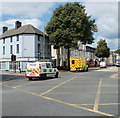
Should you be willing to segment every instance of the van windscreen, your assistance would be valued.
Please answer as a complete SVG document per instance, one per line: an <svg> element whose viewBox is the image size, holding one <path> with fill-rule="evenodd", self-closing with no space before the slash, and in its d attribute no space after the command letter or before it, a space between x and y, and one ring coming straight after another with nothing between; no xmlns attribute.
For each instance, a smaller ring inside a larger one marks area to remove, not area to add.
<svg viewBox="0 0 120 118"><path fill-rule="evenodd" d="M32 65L32 63L28 65L28 68L36 68L37 64L33 63Z"/></svg>

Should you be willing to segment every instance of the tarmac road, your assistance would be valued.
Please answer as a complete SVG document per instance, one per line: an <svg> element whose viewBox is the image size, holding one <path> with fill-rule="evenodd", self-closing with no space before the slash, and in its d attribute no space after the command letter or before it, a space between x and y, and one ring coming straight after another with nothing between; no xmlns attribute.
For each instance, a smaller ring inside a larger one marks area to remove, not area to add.
<svg viewBox="0 0 120 118"><path fill-rule="evenodd" d="M50 77L43 80L38 80L28 81L24 74L20 74L16 73L15 75L12 73L8 72L2 74L2 116L82 116L94 116L95 118L98 116L117 116L119 115L118 110L118 104L120 104L118 100L118 80L117 76L112 77L114 76L113 75L117 74L117 67L110 67L112 68L100 69L95 69L91 70L88 72L60 72L59 78L56 78Z"/></svg>

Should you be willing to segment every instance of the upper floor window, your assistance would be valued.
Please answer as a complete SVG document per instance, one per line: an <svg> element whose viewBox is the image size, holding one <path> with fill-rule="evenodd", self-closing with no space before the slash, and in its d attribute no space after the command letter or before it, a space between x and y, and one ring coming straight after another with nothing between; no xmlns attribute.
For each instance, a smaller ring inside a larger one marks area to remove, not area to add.
<svg viewBox="0 0 120 118"><path fill-rule="evenodd" d="M40 35L38 35L38 41L40 41Z"/></svg>
<svg viewBox="0 0 120 118"><path fill-rule="evenodd" d="M38 53L40 53L40 44L38 44Z"/></svg>
<svg viewBox="0 0 120 118"><path fill-rule="evenodd" d="M17 53L19 53L19 44L17 44Z"/></svg>
<svg viewBox="0 0 120 118"><path fill-rule="evenodd" d="M5 43L5 38L3 38L3 43Z"/></svg>
<svg viewBox="0 0 120 118"><path fill-rule="evenodd" d="M10 47L10 54L14 53L12 52L13 50L13 48L11 44Z"/></svg>
<svg viewBox="0 0 120 118"><path fill-rule="evenodd" d="M5 46L3 46L3 55L5 55Z"/></svg>
<svg viewBox="0 0 120 118"><path fill-rule="evenodd" d="M10 42L12 42L12 37L10 37Z"/></svg>
<svg viewBox="0 0 120 118"><path fill-rule="evenodd" d="M19 35L17 35L17 41L19 41Z"/></svg>

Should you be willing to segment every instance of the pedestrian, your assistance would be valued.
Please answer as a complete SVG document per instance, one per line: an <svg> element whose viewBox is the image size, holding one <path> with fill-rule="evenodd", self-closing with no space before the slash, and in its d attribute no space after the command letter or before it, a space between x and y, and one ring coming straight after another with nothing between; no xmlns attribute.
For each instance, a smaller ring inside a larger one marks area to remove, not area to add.
<svg viewBox="0 0 120 118"><path fill-rule="evenodd" d="M21 68L19 66L19 70L21 74Z"/></svg>

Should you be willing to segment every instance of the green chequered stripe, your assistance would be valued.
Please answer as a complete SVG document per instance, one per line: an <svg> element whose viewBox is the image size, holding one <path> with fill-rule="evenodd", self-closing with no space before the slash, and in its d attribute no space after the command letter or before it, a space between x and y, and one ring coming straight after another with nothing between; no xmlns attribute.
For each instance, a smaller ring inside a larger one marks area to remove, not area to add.
<svg viewBox="0 0 120 118"><path fill-rule="evenodd" d="M41 72L56 72L58 70L54 69L41 69Z"/></svg>

